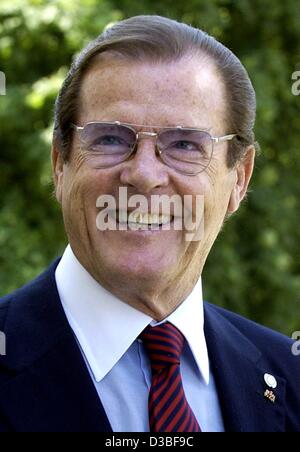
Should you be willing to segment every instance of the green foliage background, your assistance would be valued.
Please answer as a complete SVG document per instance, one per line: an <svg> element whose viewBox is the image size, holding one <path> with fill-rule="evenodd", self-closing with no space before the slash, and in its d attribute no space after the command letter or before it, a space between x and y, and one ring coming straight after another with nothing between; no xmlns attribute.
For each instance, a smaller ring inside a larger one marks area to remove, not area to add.
<svg viewBox="0 0 300 452"><path fill-rule="evenodd" d="M300 9L298 0L191 0L184 2L180 0L0 0L0 68L7 76L7 95L0 98L0 296L8 293L34 277L62 252L66 243L60 211L52 195L49 153L50 149L54 100L74 53L98 34L110 23L132 15L148 13L166 15L205 29L219 39L239 56L250 73L257 93L258 111L256 134L263 151L257 162L251 193L237 215L226 225L209 258L204 275L205 298L288 334L300 329L300 186L299 181L300 171L300 98L291 94L291 76L296 69L300 70Z"/></svg>

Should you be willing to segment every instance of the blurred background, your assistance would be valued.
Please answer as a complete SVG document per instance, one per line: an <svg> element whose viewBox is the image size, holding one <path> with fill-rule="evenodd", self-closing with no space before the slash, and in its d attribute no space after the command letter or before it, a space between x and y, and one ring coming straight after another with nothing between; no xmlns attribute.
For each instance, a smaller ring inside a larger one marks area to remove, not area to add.
<svg viewBox="0 0 300 452"><path fill-rule="evenodd" d="M212 34L237 54L247 68L257 93L258 108L256 132L262 151L257 161L255 173L248 198L239 211L226 225L219 237L206 265L203 279L205 300L228 308L291 336L292 332L300 329L300 144L300 97L292 94L292 74L300 68L300 0L162 0L0 0L0 70L6 74L6 95L0 98L0 296L14 290L43 271L53 259L63 252L66 242L59 208L52 195L50 156L54 101L74 54L111 23L136 14L160 14L189 23Z"/></svg>

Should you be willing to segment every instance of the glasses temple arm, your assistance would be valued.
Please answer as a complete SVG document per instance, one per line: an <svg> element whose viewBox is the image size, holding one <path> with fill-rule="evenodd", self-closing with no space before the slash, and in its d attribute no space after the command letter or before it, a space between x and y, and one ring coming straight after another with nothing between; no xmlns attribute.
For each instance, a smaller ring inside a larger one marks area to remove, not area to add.
<svg viewBox="0 0 300 452"><path fill-rule="evenodd" d="M78 126L73 123L70 123L71 128L72 128L78 131L82 131L84 128L85 127Z"/></svg>
<svg viewBox="0 0 300 452"><path fill-rule="evenodd" d="M232 139L238 135L235 134L229 134L231 135L227 135L220 137L212 137L213 141L216 143L232 140Z"/></svg>

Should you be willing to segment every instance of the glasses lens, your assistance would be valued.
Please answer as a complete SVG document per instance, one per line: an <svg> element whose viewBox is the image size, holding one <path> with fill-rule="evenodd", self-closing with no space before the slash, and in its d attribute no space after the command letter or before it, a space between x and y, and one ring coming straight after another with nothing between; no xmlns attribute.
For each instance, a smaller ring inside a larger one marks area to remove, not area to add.
<svg viewBox="0 0 300 452"><path fill-rule="evenodd" d="M168 165L176 170L185 174L197 174L205 170L209 164L212 157L213 147L213 143L210 134L206 132L196 130L180 129L170 129L160 133L157 144L161 152L162 160Z"/></svg>
<svg viewBox="0 0 300 452"><path fill-rule="evenodd" d="M104 167L113 166L124 161L130 153L135 143L136 139L135 132L126 126L107 123L89 123L84 128L81 135L81 139L83 150L88 152L88 157L91 162L99 167Z"/></svg>

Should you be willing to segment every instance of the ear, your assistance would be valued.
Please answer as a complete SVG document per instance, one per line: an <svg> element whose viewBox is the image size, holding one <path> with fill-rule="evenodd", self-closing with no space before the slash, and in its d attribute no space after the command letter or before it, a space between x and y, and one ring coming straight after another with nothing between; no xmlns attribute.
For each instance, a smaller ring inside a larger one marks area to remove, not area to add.
<svg viewBox="0 0 300 452"><path fill-rule="evenodd" d="M253 172L255 157L255 149L253 145L250 145L247 149L244 157L242 161L237 164L234 170L236 173L236 178L235 182L230 198L227 211L227 214L230 215L237 211L240 205L241 201L245 198L251 177Z"/></svg>
<svg viewBox="0 0 300 452"><path fill-rule="evenodd" d="M61 152L59 148L59 146L55 139L53 139L51 154L52 162L52 176L54 184L55 189L54 192L57 200L61 205L62 199L62 191L63 183L64 169L65 163Z"/></svg>

